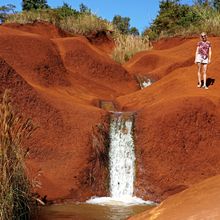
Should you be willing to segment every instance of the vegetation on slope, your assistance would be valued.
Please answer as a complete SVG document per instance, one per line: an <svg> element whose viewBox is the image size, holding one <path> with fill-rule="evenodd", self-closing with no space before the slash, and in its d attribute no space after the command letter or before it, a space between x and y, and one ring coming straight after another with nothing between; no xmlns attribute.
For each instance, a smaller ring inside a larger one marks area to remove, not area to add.
<svg viewBox="0 0 220 220"><path fill-rule="evenodd" d="M137 52L144 50L149 49L149 44L148 37L144 36L140 36L139 32L136 27L130 27L130 17L122 17L119 15L115 15L111 23L107 20L100 17L93 13L88 7L81 3L79 11L78 11L66 3L65 3L60 7L54 8L50 8L45 0L29 1L23 0L23 11L18 13L19 12L12 12L11 8L7 6L7 11L2 11L3 17L2 21L6 23L18 23L23 24L32 23L36 21L42 21L51 23L55 25L61 29L67 32L75 34L88 35L95 32L106 31L115 41L116 48L113 52L112 57L118 62L122 63L126 61L130 58ZM3 6L5 10L6 6Z"/></svg>
<svg viewBox="0 0 220 220"><path fill-rule="evenodd" d="M23 121L21 117L15 115L12 109L11 101L7 90L3 96L2 102L0 104L0 174L0 219L4 220L19 219L30 219L30 212L32 199L31 192L31 184L26 175L25 158L28 152L21 146L24 140L29 137L34 129L32 124L30 120Z"/></svg>
<svg viewBox="0 0 220 220"><path fill-rule="evenodd" d="M220 27L219 29L220 17L220 0L197 0L194 5L190 6L185 4L181 4L179 0L161 0L159 7L159 12L157 16L149 28L145 30L144 34L149 36L151 40L153 40L165 37L180 36L189 36L196 35L204 31L212 35L219 35Z"/></svg>

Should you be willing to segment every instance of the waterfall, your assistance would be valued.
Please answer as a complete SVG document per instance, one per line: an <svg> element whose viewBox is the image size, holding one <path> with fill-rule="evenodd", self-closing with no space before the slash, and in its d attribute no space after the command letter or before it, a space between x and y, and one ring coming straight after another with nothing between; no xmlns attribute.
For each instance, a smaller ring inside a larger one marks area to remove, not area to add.
<svg viewBox="0 0 220 220"><path fill-rule="evenodd" d="M143 89L151 85L152 85L152 81L149 79L145 80L140 84L141 89Z"/></svg>
<svg viewBox="0 0 220 220"><path fill-rule="evenodd" d="M134 191L135 169L135 150L133 136L133 130L134 114L127 112L112 112L111 115L109 136L110 136L109 162L110 180L110 197L94 197L86 202L91 204L112 205L128 205L145 204L150 205L155 204L151 201L145 201L139 198L133 196Z"/></svg>
<svg viewBox="0 0 220 220"><path fill-rule="evenodd" d="M138 82L141 89L143 89L151 85L153 85L151 84L155 81L151 79L144 75L137 74L136 77L137 82Z"/></svg>
<svg viewBox="0 0 220 220"><path fill-rule="evenodd" d="M133 114L117 113L111 114L110 135L110 149L109 153L110 163L110 193L112 198L132 197L134 189L135 167L135 157L133 135L133 122L134 118Z"/></svg>

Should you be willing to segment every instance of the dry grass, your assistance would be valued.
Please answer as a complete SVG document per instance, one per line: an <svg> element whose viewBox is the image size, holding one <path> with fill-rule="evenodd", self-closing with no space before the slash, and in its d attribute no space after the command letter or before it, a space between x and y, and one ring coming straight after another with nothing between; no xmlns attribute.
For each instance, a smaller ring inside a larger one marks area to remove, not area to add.
<svg viewBox="0 0 220 220"><path fill-rule="evenodd" d="M64 19L60 22L59 26L62 30L77 34L86 35L92 32L96 32L104 30L111 30L113 29L113 25L111 23L99 18L95 15L91 14L84 14L77 16L70 16Z"/></svg>
<svg viewBox="0 0 220 220"><path fill-rule="evenodd" d="M11 15L7 18L6 23L19 23L21 24L32 23L36 21L40 21L49 22L54 24L61 29L70 33L76 34L87 35L93 32L106 31L110 30L114 32L114 38L116 47L112 55L113 59L120 63L123 63L131 58L137 52L145 50L149 50L151 47L149 39L147 36L143 37L140 36L126 35L119 34L119 33L115 28L112 23L105 20L93 14L89 14L87 13L68 16L64 18L60 19L56 11L50 9L41 10L27 11Z"/></svg>
<svg viewBox="0 0 220 220"><path fill-rule="evenodd" d="M9 16L7 18L5 22L6 23L16 23L23 24L32 23L36 21L42 21L51 23L56 24L58 23L58 19L57 16L54 11L53 11L49 9L41 9L41 10L23 11L20 13L12 14Z"/></svg>
<svg viewBox="0 0 220 220"><path fill-rule="evenodd" d="M23 24L32 23L38 21L48 22L54 24L58 27L65 31L67 31L74 34L79 34L86 35L92 32L103 30L111 30L113 29L113 25L109 22L100 18L93 14L88 14L88 13L69 16L66 17L62 19L60 19L59 15L56 11L51 9L46 9L44 10L40 9L42 10L24 11L20 13L10 15L5 22L6 23L16 23Z"/></svg>
<svg viewBox="0 0 220 220"><path fill-rule="evenodd" d="M98 124L94 129L93 127L92 138L92 160L98 163L99 165L99 167L103 167L107 169L108 169L108 164L109 160L108 156L109 148L108 150L109 144L109 139L107 129L104 124Z"/></svg>
<svg viewBox="0 0 220 220"><path fill-rule="evenodd" d="M21 147L24 140L30 136L34 130L33 124L31 123L30 119L24 121L22 118L15 115L12 109L11 102L8 91L6 91L3 96L2 103L0 103L0 168L1 172L0 181L0 220L23 219L30 219L31 185L26 175L26 170L24 160L27 155L28 151Z"/></svg>
<svg viewBox="0 0 220 220"><path fill-rule="evenodd" d="M115 42L116 46L114 50L112 55L113 59L119 63L123 63L127 61L136 53L142 51L151 49L151 47L152 47L148 37L147 36L143 37L142 36L124 35L118 34L115 38Z"/></svg>

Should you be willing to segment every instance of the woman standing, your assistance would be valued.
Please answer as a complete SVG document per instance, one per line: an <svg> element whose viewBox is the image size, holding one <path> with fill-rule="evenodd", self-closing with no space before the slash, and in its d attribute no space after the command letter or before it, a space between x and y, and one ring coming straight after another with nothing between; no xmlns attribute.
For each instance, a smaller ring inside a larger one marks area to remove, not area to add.
<svg viewBox="0 0 220 220"><path fill-rule="evenodd" d="M211 44L208 40L207 42L207 37L206 33L202 32L200 36L202 41L198 42L196 52L195 59L195 63L198 64L198 85L199 89L202 85L201 80L201 70L203 66L203 78L204 82L203 84L203 88L208 89L207 85L206 84L206 76L207 66L211 61L211 55L212 53L211 48Z"/></svg>

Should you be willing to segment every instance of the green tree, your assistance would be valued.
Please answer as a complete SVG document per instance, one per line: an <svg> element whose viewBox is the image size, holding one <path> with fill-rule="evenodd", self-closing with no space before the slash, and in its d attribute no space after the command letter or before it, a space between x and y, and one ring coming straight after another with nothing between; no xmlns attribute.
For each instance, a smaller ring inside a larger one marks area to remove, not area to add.
<svg viewBox="0 0 220 220"><path fill-rule="evenodd" d="M144 33L149 35L150 39L154 39L158 37L161 33L165 33L169 35L171 35L177 32L182 29L186 28L193 24L197 24L201 20L201 16L198 12L194 6L184 5L180 4L180 0L162 0L164 1L160 1L160 5L159 6L160 10L158 15L151 25L149 29L145 30L145 32Z"/></svg>
<svg viewBox="0 0 220 220"><path fill-rule="evenodd" d="M137 28L135 27L131 27L129 30L129 34L131 34L135 36L138 36L139 34L139 32Z"/></svg>
<svg viewBox="0 0 220 220"><path fill-rule="evenodd" d="M47 0L23 0L22 3L22 9L26 11L32 10L35 9L42 9L49 8L48 3L47 5Z"/></svg>
<svg viewBox="0 0 220 220"><path fill-rule="evenodd" d="M213 6L216 10L220 11L220 0L213 0L213 3L212 1Z"/></svg>
<svg viewBox="0 0 220 220"><path fill-rule="evenodd" d="M76 16L80 13L74 9L68 4L64 2L62 6L55 9L54 10L56 11L57 15L59 18L60 19L66 18L66 17L75 15Z"/></svg>
<svg viewBox="0 0 220 220"><path fill-rule="evenodd" d="M82 2L79 7L80 9L80 13L92 14L91 13L91 9L89 9L86 5L85 6Z"/></svg>
<svg viewBox="0 0 220 220"><path fill-rule="evenodd" d="M194 1L196 5L205 6L211 5L210 4L212 0L211 1L209 0L196 0Z"/></svg>
<svg viewBox="0 0 220 220"><path fill-rule="evenodd" d="M12 4L8 4L6 5L0 6L0 23L3 23L7 17L9 15L7 14L14 13L15 13L15 10L16 6Z"/></svg>
<svg viewBox="0 0 220 220"><path fill-rule="evenodd" d="M122 17L119 15L115 15L112 22L113 22L113 23L122 34L127 34L129 33L130 23L130 18L128 17Z"/></svg>

